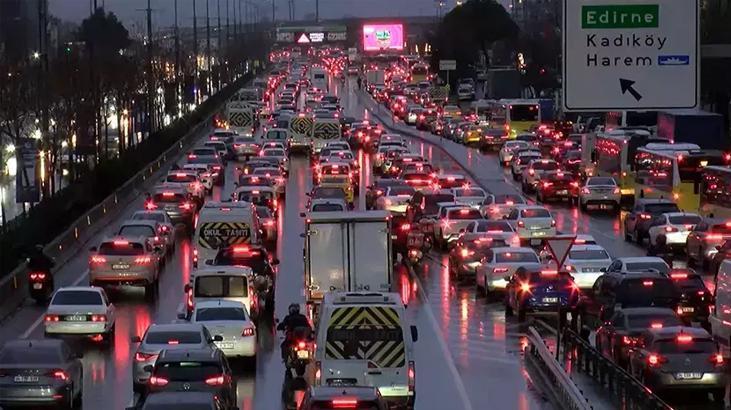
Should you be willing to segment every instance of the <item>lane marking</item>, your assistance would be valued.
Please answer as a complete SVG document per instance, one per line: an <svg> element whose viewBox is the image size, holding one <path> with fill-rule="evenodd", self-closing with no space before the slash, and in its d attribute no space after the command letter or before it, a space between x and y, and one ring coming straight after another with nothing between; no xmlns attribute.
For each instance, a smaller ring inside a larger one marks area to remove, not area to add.
<svg viewBox="0 0 731 410"><path fill-rule="evenodd" d="M30 326L26 331L21 334L20 339L27 339L30 335L32 333L38 328L43 321L46 313L42 313ZM88 276L88 268L84 273L73 282L70 286L78 286L82 281L82 280Z"/></svg>

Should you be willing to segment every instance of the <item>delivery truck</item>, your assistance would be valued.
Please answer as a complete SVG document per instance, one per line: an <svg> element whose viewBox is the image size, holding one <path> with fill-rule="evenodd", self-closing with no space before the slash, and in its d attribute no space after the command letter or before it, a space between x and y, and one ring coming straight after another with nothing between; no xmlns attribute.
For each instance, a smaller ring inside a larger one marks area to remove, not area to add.
<svg viewBox="0 0 731 410"><path fill-rule="evenodd" d="M312 212L305 215L304 251L305 289L308 305L319 304L326 292L341 291L391 292L393 270L390 214L386 211L365 211L357 212L347 211L345 212Z"/></svg>
<svg viewBox="0 0 731 410"><path fill-rule="evenodd" d="M675 143L693 143L698 145L703 149L711 149L724 150L728 149L730 145L727 137L724 131L724 123L722 115L700 110L675 110L658 112L657 117L657 131L658 137L672 141Z"/></svg>

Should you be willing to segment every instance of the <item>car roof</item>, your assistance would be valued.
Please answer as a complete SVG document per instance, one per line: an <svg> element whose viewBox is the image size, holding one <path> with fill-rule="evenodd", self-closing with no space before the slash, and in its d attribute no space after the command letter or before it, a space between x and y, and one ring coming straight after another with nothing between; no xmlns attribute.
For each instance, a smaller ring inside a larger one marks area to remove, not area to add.
<svg viewBox="0 0 731 410"><path fill-rule="evenodd" d="M619 276L620 280L639 279L665 279L670 280L668 276L654 270L648 270L650 271L635 272L637 271L629 272L613 272L605 274L607 275L614 275Z"/></svg>
<svg viewBox="0 0 731 410"><path fill-rule="evenodd" d="M99 293L101 294L102 293L102 289L98 287L94 286L64 286L66 287L61 287L56 290L56 293L64 291L87 291Z"/></svg>
<svg viewBox="0 0 731 410"><path fill-rule="evenodd" d="M581 244L577 245L572 245L570 249L571 250L580 250L578 251L585 250L601 250L606 251L606 249L600 245L594 244Z"/></svg>
<svg viewBox="0 0 731 410"><path fill-rule="evenodd" d="M662 258L653 256L640 256L638 257L621 257L614 259L620 261L623 263L629 263L650 262L664 262L667 264Z"/></svg>
<svg viewBox="0 0 731 410"><path fill-rule="evenodd" d="M636 204L667 204L672 203L674 204L675 202L669 199L663 198L640 198L636 199Z"/></svg>
<svg viewBox="0 0 731 410"><path fill-rule="evenodd" d="M492 251L496 253L505 253L512 252L529 253L536 254L535 250L531 248L525 247L511 247L507 246L509 247L497 247L491 248Z"/></svg>
<svg viewBox="0 0 731 410"><path fill-rule="evenodd" d="M667 217L682 216L698 216L702 218L699 214L691 212L684 212L680 211L682 212L667 212L662 214L662 215Z"/></svg>
<svg viewBox="0 0 731 410"><path fill-rule="evenodd" d="M203 325L199 323L185 322L187 323L155 323L151 324L147 331L161 332L168 331L195 331L199 332L203 329ZM201 303L206 303L204 302L198 302Z"/></svg>
<svg viewBox="0 0 731 410"><path fill-rule="evenodd" d="M631 315L635 315L670 314L675 316L675 312L672 308L650 307L633 307L629 308L621 308L622 313L626 316Z"/></svg>

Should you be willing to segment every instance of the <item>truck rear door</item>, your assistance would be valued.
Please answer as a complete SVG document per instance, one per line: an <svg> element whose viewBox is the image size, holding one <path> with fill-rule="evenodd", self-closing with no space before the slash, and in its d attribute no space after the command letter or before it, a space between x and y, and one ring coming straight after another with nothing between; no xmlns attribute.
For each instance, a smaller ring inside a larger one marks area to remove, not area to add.
<svg viewBox="0 0 731 410"><path fill-rule="evenodd" d="M321 299L325 292L335 290L346 290L347 281L345 273L348 269L347 250L348 243L345 229L347 225L336 222L331 223L321 223L309 225L309 231L306 237L309 253L306 257L309 265L309 289L313 298Z"/></svg>
<svg viewBox="0 0 731 410"><path fill-rule="evenodd" d="M350 247L350 286L348 290L355 291L377 291L384 292L390 290L391 254L388 225L386 221L375 221L371 222L357 221L350 224L350 233L348 242Z"/></svg>

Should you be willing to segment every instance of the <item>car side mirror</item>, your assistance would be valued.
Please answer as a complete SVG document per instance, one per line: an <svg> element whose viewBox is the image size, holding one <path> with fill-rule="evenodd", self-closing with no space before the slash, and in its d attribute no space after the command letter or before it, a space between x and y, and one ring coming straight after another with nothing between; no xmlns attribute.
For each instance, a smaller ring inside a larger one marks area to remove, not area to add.
<svg viewBox="0 0 731 410"><path fill-rule="evenodd" d="M90 253L91 252L95 252L97 251L97 247L95 246L93 246L89 248Z"/></svg>
<svg viewBox="0 0 731 410"><path fill-rule="evenodd" d="M222 335L214 335L212 339L213 342L222 342L224 340Z"/></svg>
<svg viewBox="0 0 731 410"><path fill-rule="evenodd" d="M413 342L417 342L418 340L418 329L415 325L411 325L410 328L412 340Z"/></svg>
<svg viewBox="0 0 731 410"><path fill-rule="evenodd" d="M276 265L280 264L280 260L277 258L273 258L271 262L272 265Z"/></svg>
<svg viewBox="0 0 731 410"><path fill-rule="evenodd" d="M143 367L143 370L146 372L152 372L153 370L153 366L151 365L147 365Z"/></svg>
<svg viewBox="0 0 731 410"><path fill-rule="evenodd" d="M131 337L131 343L141 343L141 339L140 336L136 335Z"/></svg>

